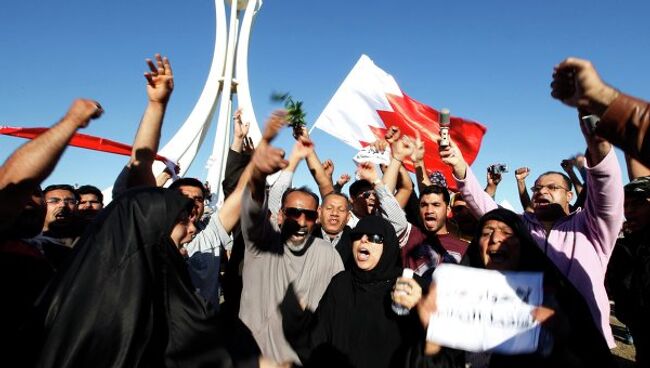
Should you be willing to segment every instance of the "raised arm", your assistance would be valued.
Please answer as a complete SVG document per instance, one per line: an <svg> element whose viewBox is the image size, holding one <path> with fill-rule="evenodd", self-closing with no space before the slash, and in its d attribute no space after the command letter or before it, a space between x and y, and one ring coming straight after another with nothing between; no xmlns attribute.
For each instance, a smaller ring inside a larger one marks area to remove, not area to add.
<svg viewBox="0 0 650 368"><path fill-rule="evenodd" d="M414 149L411 158L415 168L418 190L420 194L424 188L432 184L429 178L423 159L424 159L425 149L424 144L419 136L417 136L414 145Z"/></svg>
<svg viewBox="0 0 650 368"><path fill-rule="evenodd" d="M639 161L633 158L626 154L626 161L628 172L628 179L631 181L639 177L646 176L650 176L650 168L644 165Z"/></svg>
<svg viewBox="0 0 650 368"><path fill-rule="evenodd" d="M488 166L486 179L487 183L485 188L484 191L493 198L495 198L497 188L502 179L502 174L498 173L494 173L490 171L489 167Z"/></svg>
<svg viewBox="0 0 650 368"><path fill-rule="evenodd" d="M567 58L554 68L552 87L552 96L570 106L583 109L602 118L596 128L596 134L606 139L621 148L632 157L638 159L646 166L650 166L650 136L648 132L650 125L650 104L646 101L621 93L612 87L603 82L591 62L576 58Z"/></svg>
<svg viewBox="0 0 650 368"><path fill-rule="evenodd" d="M392 192L396 189L400 168L402 168L403 162L406 159L410 157L413 152L414 144L410 138L406 136L403 136L391 143L391 160L384 173L383 181L389 191Z"/></svg>
<svg viewBox="0 0 650 368"><path fill-rule="evenodd" d="M313 151L313 144L306 138L300 137L295 143L289 158L287 166L280 172L277 178L269 190L268 197L268 207L271 213L271 217L275 222L275 217L280 209L282 197L285 191L292 186L292 179L298 164Z"/></svg>
<svg viewBox="0 0 650 368"><path fill-rule="evenodd" d="M527 167L521 167L515 170L515 175L519 197L522 207L525 212L532 212L533 210L531 200L526 187L526 182L525 180L528 176L531 170Z"/></svg>
<svg viewBox="0 0 650 368"><path fill-rule="evenodd" d="M247 136L250 125L249 122L243 122L241 118L242 110L241 108L235 112L233 120L233 127L234 129L233 140L229 150L226 162L226 167L222 184L224 196L227 199L233 192L238 187L242 174L250 161L251 156L243 151L250 140Z"/></svg>
<svg viewBox="0 0 650 368"><path fill-rule="evenodd" d="M334 191L340 194L342 190L345 185L349 182L351 178L349 174L345 173L339 176L339 178L334 185Z"/></svg>
<svg viewBox="0 0 650 368"><path fill-rule="evenodd" d="M569 177L574 187L578 196L582 192L583 186L582 182L580 180L577 176L574 169L574 159L566 159L561 161L561 167Z"/></svg>
<svg viewBox="0 0 650 368"><path fill-rule="evenodd" d="M409 225L404 212L392 193L388 189L387 185L380 180L375 165L367 162L358 165L357 172L357 176L361 179L367 180L373 184L382 212L382 216L388 220L393 226L400 241L400 246L403 246L408 235Z"/></svg>
<svg viewBox="0 0 650 368"><path fill-rule="evenodd" d="M35 188L50 175L60 158L69 141L78 129L86 127L91 119L98 118L104 112L98 102L86 99L77 99L72 104L64 117L52 127L34 139L22 145L6 160L0 169L0 217L1 223L5 223L24 208Z"/></svg>
<svg viewBox="0 0 650 368"><path fill-rule="evenodd" d="M588 186L584 209L584 217L587 224L588 232L594 246L599 253L607 257L611 254L623 222L623 208L624 196L621 170L611 144L603 139L586 131L581 124L587 145L587 164Z"/></svg>
<svg viewBox="0 0 650 368"><path fill-rule="evenodd" d="M150 59L146 60L150 71L143 73L147 82L146 89L148 102L133 143L133 150L128 164L129 170L127 182L127 188L138 186L156 186L156 181L152 171L152 166L158 151L162 124L167 105L174 86L173 74L169 60L156 53L155 58L156 64Z"/></svg>
<svg viewBox="0 0 650 368"><path fill-rule="evenodd" d="M331 175L331 170L328 174L323 166L314 149L312 149L306 157L306 161L309 171L316 182L319 189L320 196L323 197L328 194L333 192L334 188ZM303 135L301 136L303 141L310 141L307 130L304 126L302 129ZM332 165L332 171L333 169L333 163Z"/></svg>
<svg viewBox="0 0 650 368"><path fill-rule="evenodd" d="M440 149L441 160L451 168L459 189L471 212L474 217L479 218L489 211L498 207L494 199L487 194L483 189L474 174L465 161L457 145L450 138L450 145Z"/></svg>
<svg viewBox="0 0 650 368"><path fill-rule="evenodd" d="M397 183L396 188L395 197L399 204L402 209L406 207L413 192L413 183L411 179L407 170L402 166L399 170L399 174Z"/></svg>
<svg viewBox="0 0 650 368"><path fill-rule="evenodd" d="M258 248L262 246L271 244L268 237L273 236L274 230L269 220L267 207L265 201L265 188L267 176L276 172L286 167L288 163L284 158L284 151L269 144L275 138L279 131L286 123L286 113L283 109L273 113L271 117L266 123L262 138L252 157L251 164L251 173L242 195L240 218L242 232L246 249Z"/></svg>
<svg viewBox="0 0 650 368"><path fill-rule="evenodd" d="M265 186L267 176L287 167L288 163L284 158L284 150L270 146L270 142L276 137L280 130L286 123L286 111L279 110L274 112L266 124L262 138L252 157L253 166L251 176L247 184L252 198L255 201L259 204L263 203L265 195Z"/></svg>

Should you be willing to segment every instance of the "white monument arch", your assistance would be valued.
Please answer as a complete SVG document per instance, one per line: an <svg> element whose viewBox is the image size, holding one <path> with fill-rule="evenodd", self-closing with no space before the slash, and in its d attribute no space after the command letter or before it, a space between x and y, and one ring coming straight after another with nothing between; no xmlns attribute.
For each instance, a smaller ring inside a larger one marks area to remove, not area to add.
<svg viewBox="0 0 650 368"><path fill-rule="evenodd" d="M235 7L231 0L214 0L216 17L215 26L216 30L214 53L208 77L198 101L189 116L169 142L158 153L175 161L180 165L180 176L187 172L204 140L212 122L216 110L217 113L217 125L215 139L211 155L207 163L208 173L206 179L211 184L213 205L223 201L221 185L230 143L233 108L233 95L237 95L239 107L243 108L243 120L251 123L248 136L257 144L262 137L256 120L251 99L248 76L248 48L253 21L262 4L262 0L238 0ZM157 162L154 166L154 173L158 174L165 168L164 164ZM226 14L226 2L230 5L229 23Z"/></svg>

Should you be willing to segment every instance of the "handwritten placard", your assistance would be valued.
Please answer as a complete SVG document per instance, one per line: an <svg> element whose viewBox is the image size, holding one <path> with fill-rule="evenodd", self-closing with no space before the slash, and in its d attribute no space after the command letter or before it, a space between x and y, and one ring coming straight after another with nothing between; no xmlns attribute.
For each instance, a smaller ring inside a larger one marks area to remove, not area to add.
<svg viewBox="0 0 650 368"><path fill-rule="evenodd" d="M390 149L388 148L382 152L375 151L372 147L365 147L358 152L353 158L353 161L357 164L368 162L379 165L382 164L387 166L390 162L391 158L390 153Z"/></svg>
<svg viewBox="0 0 650 368"><path fill-rule="evenodd" d="M520 354L536 351L541 327L532 317L531 310L542 303L543 292L542 287L543 277L542 273L523 272L503 272L479 269L449 264L442 264L434 271L433 280L436 284L436 299L437 311L431 316L426 340L445 346L473 352L491 351L506 354Z"/></svg>

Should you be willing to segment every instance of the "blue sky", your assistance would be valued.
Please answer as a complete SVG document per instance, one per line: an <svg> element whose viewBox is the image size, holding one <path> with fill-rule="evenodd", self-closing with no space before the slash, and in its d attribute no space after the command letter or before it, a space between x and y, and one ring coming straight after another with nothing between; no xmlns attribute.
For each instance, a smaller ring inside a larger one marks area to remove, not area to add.
<svg viewBox="0 0 650 368"><path fill-rule="evenodd" d="M397 1L330 1L266 0L258 14L253 31L249 59L250 85L257 118L260 123L276 106L268 99L272 91L288 91L303 101L312 124L361 54L366 52L377 65L393 75L407 94L436 108L449 107L454 114L482 122L488 129L474 167L483 181L486 166L497 161L507 163L511 169L524 165L533 168L532 176L548 170L557 170L562 159L585 149L574 111L549 97L552 66L570 55L591 59L607 82L632 94L650 99L650 23L647 19L649 1L422 1L409 3ZM0 6L0 125L49 126L62 116L74 97L96 98L106 108L106 114L82 132L131 144L146 102L143 60L158 51L170 58L174 69L176 85L164 124L162 143L167 141L190 113L203 87L212 57L214 38L214 2L207 0L181 1L87 1L71 0L63 2L39 1L4 1ZM110 185L126 161L125 157L69 148L46 183L90 183L103 188ZM321 158L332 158L336 164L335 175L354 170L351 158L355 151L316 129L312 135ZM506 175L497 194L497 200L507 199L519 208L513 173ZM205 177L204 164L212 148L205 145L189 172L190 176ZM0 135L0 158L5 159L24 140ZM284 132L276 144L288 150L292 144L289 132ZM302 165L295 182L309 183L308 173Z"/></svg>

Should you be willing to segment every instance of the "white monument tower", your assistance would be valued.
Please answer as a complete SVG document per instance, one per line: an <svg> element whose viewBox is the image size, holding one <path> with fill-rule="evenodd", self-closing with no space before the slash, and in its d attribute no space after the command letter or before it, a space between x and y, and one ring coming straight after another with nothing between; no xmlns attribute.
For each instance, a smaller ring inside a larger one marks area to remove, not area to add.
<svg viewBox="0 0 650 368"><path fill-rule="evenodd" d="M248 48L253 21L262 4L262 0L240 0L235 3L231 0L214 0L216 16L216 34L213 58L208 77L198 101L187 119L173 137L161 150L160 154L179 163L182 176L187 171L194 159L209 129L218 103L217 128L213 149L207 164L208 172L206 180L210 182L213 193L212 203L223 202L221 186L230 143L233 108L233 95L237 94L239 107L243 108L242 120L250 122L249 136L256 145L262 137L254 113L250 93L248 77ZM154 172L159 173L164 169L164 165L158 162L154 167ZM229 23L226 13L226 2L230 5Z"/></svg>

